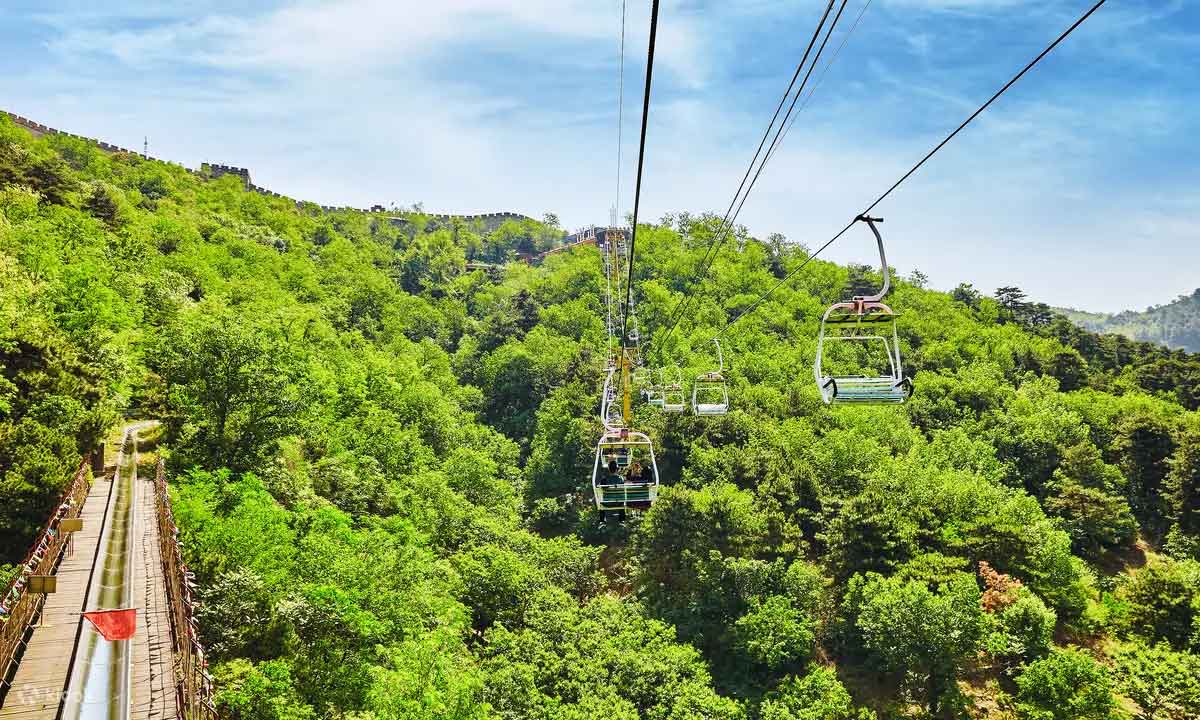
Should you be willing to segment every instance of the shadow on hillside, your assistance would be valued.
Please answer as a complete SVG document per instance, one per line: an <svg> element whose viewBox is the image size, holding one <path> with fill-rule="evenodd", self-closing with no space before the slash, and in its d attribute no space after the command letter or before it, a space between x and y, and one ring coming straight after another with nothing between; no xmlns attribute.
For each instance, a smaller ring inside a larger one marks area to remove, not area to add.
<svg viewBox="0 0 1200 720"><path fill-rule="evenodd" d="M1110 576L1126 573L1131 573L1145 566L1148 560L1148 556L1154 554L1154 547L1140 536L1133 546L1107 552L1098 558L1095 564L1096 569L1103 574Z"/></svg>

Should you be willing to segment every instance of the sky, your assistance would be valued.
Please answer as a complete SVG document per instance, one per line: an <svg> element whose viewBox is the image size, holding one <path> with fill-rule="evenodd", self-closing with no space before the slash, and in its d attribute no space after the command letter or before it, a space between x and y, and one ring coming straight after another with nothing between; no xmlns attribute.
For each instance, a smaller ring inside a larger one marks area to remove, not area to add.
<svg viewBox="0 0 1200 720"><path fill-rule="evenodd" d="M650 1L627 1L623 93L619 93L621 0L296 0L6 1L0 13L0 107L51 126L135 149L148 137L151 155L194 167L208 161L248 167L255 183L289 196L329 205L422 205L427 211L556 213L567 228L606 223L614 203L623 217L632 209ZM941 290L968 281L987 293L1002 285L1019 285L1034 299L1088 310L1115 311L1167 302L1200 286L1200 7L1185 0L1112 0L879 207L890 262L903 274L919 268ZM893 182L1091 5L1090 0L850 0L824 57L833 61L812 96L762 175L737 220L759 238L775 232L811 248L819 246ZM640 217L653 221L670 212L724 212L826 4L821 0L662 0L645 158ZM873 250L865 228L846 235L828 251L829 259L870 263ZM623 137L619 197L617 152L619 115Z"/></svg>

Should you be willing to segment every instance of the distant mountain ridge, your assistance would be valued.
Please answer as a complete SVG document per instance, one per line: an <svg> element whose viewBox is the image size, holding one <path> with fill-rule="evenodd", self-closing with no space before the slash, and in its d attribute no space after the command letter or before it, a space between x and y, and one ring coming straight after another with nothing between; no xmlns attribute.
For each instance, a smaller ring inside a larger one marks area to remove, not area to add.
<svg viewBox="0 0 1200 720"><path fill-rule="evenodd" d="M1159 343L1173 349L1182 349L1192 352L1200 352L1200 288L1189 295L1182 295L1170 303L1150 307L1143 311L1124 311L1116 314L1096 313L1066 308L1061 310L1070 320L1089 330L1104 333L1117 333L1134 340Z"/></svg>

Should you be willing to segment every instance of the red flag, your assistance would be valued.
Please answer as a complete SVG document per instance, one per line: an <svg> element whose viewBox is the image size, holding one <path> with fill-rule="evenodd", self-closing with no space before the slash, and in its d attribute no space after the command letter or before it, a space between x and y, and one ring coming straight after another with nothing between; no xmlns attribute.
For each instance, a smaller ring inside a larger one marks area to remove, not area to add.
<svg viewBox="0 0 1200 720"><path fill-rule="evenodd" d="M110 641L131 639L135 635L136 625L136 608L85 612L82 615L89 620L106 640Z"/></svg>

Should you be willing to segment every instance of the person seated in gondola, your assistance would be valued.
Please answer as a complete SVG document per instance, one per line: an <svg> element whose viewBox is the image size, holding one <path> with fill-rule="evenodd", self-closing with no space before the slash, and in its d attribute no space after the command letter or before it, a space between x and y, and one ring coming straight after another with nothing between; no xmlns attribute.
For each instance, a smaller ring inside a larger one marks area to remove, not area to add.
<svg viewBox="0 0 1200 720"><path fill-rule="evenodd" d="M635 461L630 464L626 472L625 482L630 483L643 483L644 481L642 477L642 468L639 462Z"/></svg>
<svg viewBox="0 0 1200 720"><path fill-rule="evenodd" d="M603 484L608 485L620 485L625 482L620 473L616 459L610 459L607 466L608 474Z"/></svg>

